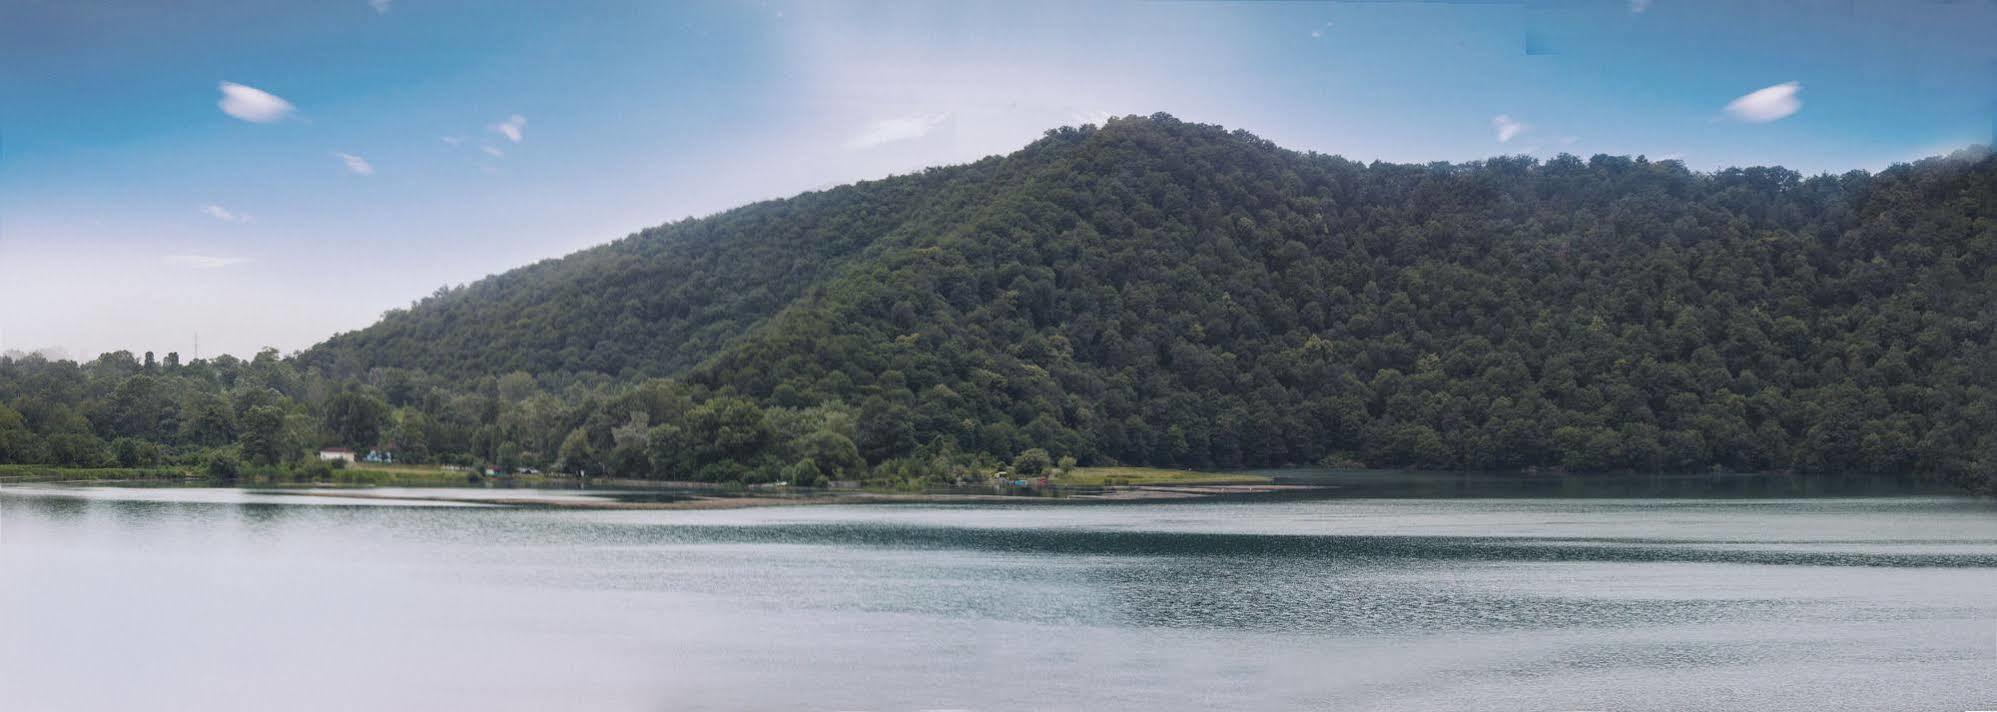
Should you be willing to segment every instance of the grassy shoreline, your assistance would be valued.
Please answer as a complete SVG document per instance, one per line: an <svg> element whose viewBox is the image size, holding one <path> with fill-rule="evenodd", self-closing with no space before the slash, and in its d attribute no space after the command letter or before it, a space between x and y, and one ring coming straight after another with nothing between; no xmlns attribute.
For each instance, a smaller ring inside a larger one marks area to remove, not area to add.
<svg viewBox="0 0 1997 712"><path fill-rule="evenodd" d="M1209 472L1161 468L1116 466L1112 467L1079 467L1049 479L1055 486L1092 487L1176 485L1244 485L1273 483L1273 478L1265 475L1243 473Z"/></svg>

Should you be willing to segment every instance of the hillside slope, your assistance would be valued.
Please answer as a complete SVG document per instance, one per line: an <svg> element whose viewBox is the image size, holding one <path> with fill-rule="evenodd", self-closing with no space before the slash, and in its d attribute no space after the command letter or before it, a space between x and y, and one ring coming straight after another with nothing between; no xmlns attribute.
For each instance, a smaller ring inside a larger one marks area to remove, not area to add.
<svg viewBox="0 0 1997 712"><path fill-rule="evenodd" d="M953 450L1007 457L1034 446L1088 460L1223 468L1332 461L1439 468L1736 469L1909 472L1962 479L1989 461L1996 424L1997 161L1980 152L1883 171L1807 178L1777 167L1694 174L1676 163L1618 157L1502 158L1469 164L1391 165L1286 151L1248 134L1156 116L1056 131L1013 156L777 201L673 225L447 293L306 352L301 361L344 375L390 365L460 379L514 371L672 377L683 406L648 406L640 425L675 429L664 442L715 429L687 409L722 397L741 424L776 410L830 408L852 414L851 440L868 464ZM608 459L633 401L625 397L572 415L575 450ZM621 461L657 476L719 476L712 466L758 457L751 446ZM779 435L760 425L748 445Z"/></svg>
<svg viewBox="0 0 1997 712"><path fill-rule="evenodd" d="M454 379L510 372L597 372L626 378L673 375L717 352L875 246L961 214L992 195L1003 194L1021 172L1015 160L995 159L754 204L702 219L690 219L642 231L624 239L436 293L404 310L395 310L368 328L335 336L300 355L301 362L345 377L380 367L411 368Z"/></svg>

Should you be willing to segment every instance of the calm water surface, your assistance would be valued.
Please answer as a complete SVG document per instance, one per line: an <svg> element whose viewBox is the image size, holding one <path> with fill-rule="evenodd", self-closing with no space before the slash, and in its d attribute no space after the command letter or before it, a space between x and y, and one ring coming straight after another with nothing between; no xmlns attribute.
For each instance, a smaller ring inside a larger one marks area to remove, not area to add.
<svg viewBox="0 0 1997 712"><path fill-rule="evenodd" d="M559 511L294 497L235 489L0 488L0 709L119 709L1104 710L1251 709L1408 710L1997 709L1997 506L1947 497L1788 499L1319 499L1111 505L822 506L713 511Z"/></svg>

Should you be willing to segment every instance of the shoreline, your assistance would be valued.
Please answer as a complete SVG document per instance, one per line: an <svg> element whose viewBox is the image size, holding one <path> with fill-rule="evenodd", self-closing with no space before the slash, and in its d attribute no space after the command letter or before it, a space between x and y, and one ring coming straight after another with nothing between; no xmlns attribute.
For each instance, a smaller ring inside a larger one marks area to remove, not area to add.
<svg viewBox="0 0 1997 712"><path fill-rule="evenodd" d="M1078 502L1120 502L1201 499L1220 496L1325 490L1332 487L1312 485L1249 484L1120 486L1093 492L1043 496L955 493L890 493L876 492L718 495L688 494L684 499L661 502L636 502L594 497L494 497L398 494L357 491L273 491L283 496L472 504L520 508L587 510L710 510L781 506L918 503L925 504L979 503L984 504Z"/></svg>
<svg viewBox="0 0 1997 712"><path fill-rule="evenodd" d="M186 471L123 469L70 470L0 466L0 489L17 486L164 488L205 487L260 490L265 494L556 509L637 510L695 510L831 504L974 504L1162 502L1222 498L1282 498L1284 494L1346 498L1588 498L1746 499L1932 495L1976 497L1980 495L1941 483L1870 474L1808 475L1793 473L1599 473L1285 469L1215 472L1137 468L1087 468L1032 486L987 485L905 490L847 484L824 488L795 488L766 485L732 486L715 483L535 475L516 478L488 478L481 481L405 476L389 479L295 481L258 477L223 483Z"/></svg>

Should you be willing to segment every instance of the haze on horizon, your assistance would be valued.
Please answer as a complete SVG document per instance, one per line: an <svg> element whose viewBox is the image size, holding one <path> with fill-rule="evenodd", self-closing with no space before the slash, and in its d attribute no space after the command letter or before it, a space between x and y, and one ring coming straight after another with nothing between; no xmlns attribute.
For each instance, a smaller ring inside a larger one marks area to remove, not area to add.
<svg viewBox="0 0 1997 712"><path fill-rule="evenodd" d="M1568 4L849 4L772 2L499 7L418 0L343 0L300 7L200 1L173 7L15 2L0 14L0 283L10 286L0 317L0 349L53 348L82 360L112 349L191 353L198 332L203 356L301 349L436 290L617 238L648 226L798 192L1013 151L1052 127L1157 111L1248 130L1288 148L1399 162L1475 160L1495 155L1639 154L1708 171L1736 165L1782 165L1807 173L1874 169L1991 140L1997 99L1997 3L1698 3L1642 0Z"/></svg>

